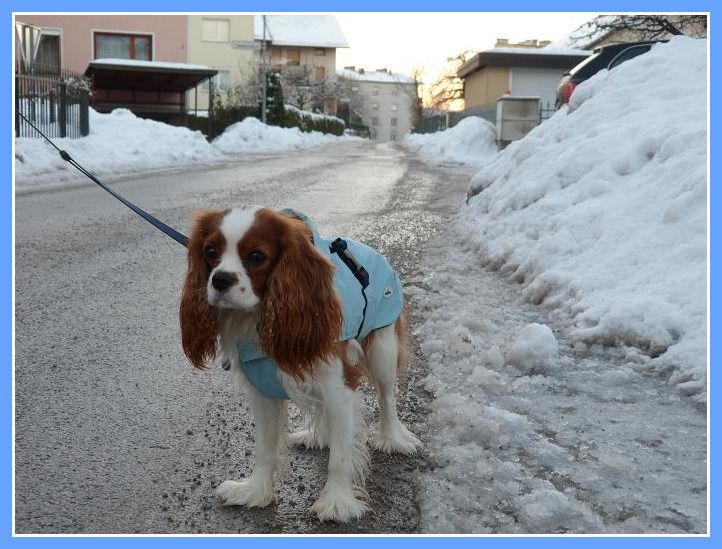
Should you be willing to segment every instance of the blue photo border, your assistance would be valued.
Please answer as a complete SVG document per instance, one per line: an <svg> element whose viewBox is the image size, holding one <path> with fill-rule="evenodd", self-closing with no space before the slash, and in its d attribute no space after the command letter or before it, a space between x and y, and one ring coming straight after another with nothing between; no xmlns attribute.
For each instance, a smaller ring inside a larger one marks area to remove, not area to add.
<svg viewBox="0 0 722 549"><path fill-rule="evenodd" d="M0 235L4 250L0 267L3 291L0 295L3 314L0 320L0 355L3 359L0 429L2 443L0 477L0 545L24 547L46 546L87 547L101 545L110 547L147 546L183 547L199 545L232 546L249 543L270 547L291 544L311 548L341 544L349 548L362 548L369 544L376 546L406 545L416 547L431 547L447 541L460 546L527 547L589 546L708 547L717 538L714 526L719 524L716 491L718 483L713 458L709 490L711 494L710 537L616 537L612 538L578 537L513 537L455 538L423 537L350 538L304 537L288 538L164 537L105 538L91 537L10 537L13 529L11 510L12 496L11 469L12 431L12 234L12 105L11 78L0 89L0 103L9 107L1 117L3 158L8 162L2 166L3 181L0 204ZM334 1L326 0L308 0L304 2L207 0L203 2L180 0L171 3L154 0L112 0L105 2L82 0L51 1L5 0L0 5L3 16L1 58L11 62L12 11L32 12L167 11L179 12L206 11L253 11L258 12L289 11L349 12L360 11L476 11L521 12L545 11L558 12L710 12L710 30L715 26L715 6L713 1L603 1L573 2L566 0L550 0L540 3L529 0L499 0L495 1L449 0L443 3L420 0L414 2L367 0ZM714 218L719 209L719 199L716 192L719 145L714 140L719 123L719 112L710 102L710 258L710 364L713 369L719 351L720 327L715 324L718 296L713 284L717 270L719 222ZM710 37L710 98L718 79L719 44ZM716 456L716 409L710 404L711 459ZM718 383L712 372L708 381L710 401Z"/></svg>

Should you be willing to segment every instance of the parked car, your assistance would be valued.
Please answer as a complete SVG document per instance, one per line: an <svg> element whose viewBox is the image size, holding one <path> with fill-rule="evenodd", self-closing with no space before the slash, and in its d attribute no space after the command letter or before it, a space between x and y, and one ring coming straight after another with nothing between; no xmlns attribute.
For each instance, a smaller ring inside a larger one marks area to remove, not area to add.
<svg viewBox="0 0 722 549"><path fill-rule="evenodd" d="M568 103L573 91L578 84L588 79L602 69L611 69L626 61L649 51L657 41L649 41L645 42L632 42L609 45L596 48L589 57L577 65L562 77L557 89L557 96L556 105L557 109Z"/></svg>

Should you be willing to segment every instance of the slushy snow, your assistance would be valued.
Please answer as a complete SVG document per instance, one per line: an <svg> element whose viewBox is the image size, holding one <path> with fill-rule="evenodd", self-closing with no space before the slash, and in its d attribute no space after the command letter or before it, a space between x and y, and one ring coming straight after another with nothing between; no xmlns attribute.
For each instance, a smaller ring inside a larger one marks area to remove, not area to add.
<svg viewBox="0 0 722 549"><path fill-rule="evenodd" d="M452 163L475 166L488 162L497 153L495 125L485 119L471 116L463 119L455 126L444 131L430 134L407 134L402 143L407 149L418 154L421 159L431 164L445 164Z"/></svg>
<svg viewBox="0 0 722 549"><path fill-rule="evenodd" d="M610 71L601 72L575 89L570 109L564 109L487 161L471 181L468 199L440 242L431 245L419 280L406 281L421 323L416 333L430 369L424 386L432 395L429 450L433 466L424 474L421 502L423 531L437 533L704 533L707 527L706 361L707 41L678 37Z"/></svg>
<svg viewBox="0 0 722 549"><path fill-rule="evenodd" d="M170 168L176 168L188 165L226 161L238 154L293 152L358 138L346 136L339 137L317 132L302 132L296 128L283 128L265 125L253 117L231 126L210 144L200 132L137 117L127 109L117 109L108 114L102 114L90 109L90 136L78 139L52 139L60 148L68 151L72 157L92 173L99 177ZM60 158L59 153L41 138L15 138L15 184L21 186L77 181L83 177L77 170Z"/></svg>

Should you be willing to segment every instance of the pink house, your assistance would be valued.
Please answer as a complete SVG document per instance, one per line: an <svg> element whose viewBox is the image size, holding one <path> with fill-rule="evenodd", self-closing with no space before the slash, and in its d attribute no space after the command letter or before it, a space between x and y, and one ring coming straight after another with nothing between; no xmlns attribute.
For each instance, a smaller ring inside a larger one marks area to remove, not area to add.
<svg viewBox="0 0 722 549"><path fill-rule="evenodd" d="M90 79L92 88L91 105L99 112L108 112L116 108L128 108L138 115L174 124L184 124L186 119L186 92L215 75L218 71L202 66L187 64L188 17L184 15L83 15L32 14L16 16L16 23L42 28L39 44L32 65L33 74L59 75L61 69L87 75ZM24 37L16 42L34 43L27 37L29 28L20 31ZM17 46L16 58L20 57L21 47Z"/></svg>
<svg viewBox="0 0 722 549"><path fill-rule="evenodd" d="M16 16L16 21L40 27L44 30L36 62L48 66L57 66L83 74L90 61L105 57L185 63L187 58L187 15L109 15L103 14L89 15L29 14Z"/></svg>

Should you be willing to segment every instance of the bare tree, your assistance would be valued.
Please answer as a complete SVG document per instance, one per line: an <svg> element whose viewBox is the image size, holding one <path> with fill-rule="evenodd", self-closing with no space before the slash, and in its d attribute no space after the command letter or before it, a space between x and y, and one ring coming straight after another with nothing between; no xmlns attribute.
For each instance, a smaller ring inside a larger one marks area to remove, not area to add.
<svg viewBox="0 0 722 549"><path fill-rule="evenodd" d="M476 53L474 50L466 50L454 56L447 57L447 63L445 68L441 75L430 85L429 92L431 106L437 108L448 108L457 100L463 99L463 89L464 91L463 79L459 78L458 74L459 68Z"/></svg>
<svg viewBox="0 0 722 549"><path fill-rule="evenodd" d="M337 83L326 78L317 78L314 69L305 66L287 66L282 69L281 73L284 95L286 102L300 109L312 109L323 110L324 99L337 96Z"/></svg>
<svg viewBox="0 0 722 549"><path fill-rule="evenodd" d="M363 119L364 98L360 91L357 79L350 76L340 77L336 82L336 86L338 101L338 116L345 120L347 124L354 123L361 124Z"/></svg>
<svg viewBox="0 0 722 549"><path fill-rule="evenodd" d="M417 128L422 115L423 107L423 81L425 70L423 67L417 66L412 68L411 75L414 81L414 86L407 84L399 85L400 90L408 97L411 117L411 128Z"/></svg>
<svg viewBox="0 0 722 549"><path fill-rule="evenodd" d="M635 15L598 16L581 29L579 33L574 35L575 41L584 40L590 40L592 44L599 38L605 36L614 31L626 31L637 40L654 40L667 38L678 35L687 35L695 37L704 37L707 33L707 15L667 15L641 14Z"/></svg>

